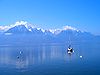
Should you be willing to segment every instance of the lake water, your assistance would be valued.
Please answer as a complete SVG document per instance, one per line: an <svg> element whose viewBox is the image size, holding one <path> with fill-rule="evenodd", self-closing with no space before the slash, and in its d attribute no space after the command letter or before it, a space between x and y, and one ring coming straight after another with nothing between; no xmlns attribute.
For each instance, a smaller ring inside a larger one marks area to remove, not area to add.
<svg viewBox="0 0 100 75"><path fill-rule="evenodd" d="M47 44L35 45L35 44L32 46L20 46L2 45L0 47L0 75L100 75L100 49L99 44L93 44L89 43L81 44L73 44L72 47L73 47L75 52L71 55L67 54L67 49L68 45L66 44L58 44L52 43L54 44ZM82 58L79 57L82 56Z"/></svg>

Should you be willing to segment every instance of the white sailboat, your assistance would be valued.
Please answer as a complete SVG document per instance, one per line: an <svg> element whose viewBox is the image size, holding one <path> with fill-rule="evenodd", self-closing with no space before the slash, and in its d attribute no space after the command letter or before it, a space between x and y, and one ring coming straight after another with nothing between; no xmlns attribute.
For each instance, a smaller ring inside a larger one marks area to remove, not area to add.
<svg viewBox="0 0 100 75"><path fill-rule="evenodd" d="M72 47L71 46L70 44L68 48L67 47L67 52L68 54L72 54L74 51Z"/></svg>
<svg viewBox="0 0 100 75"><path fill-rule="evenodd" d="M67 49L67 53L70 54L72 54L74 51L72 47L71 48L71 44L70 35L69 36L69 45Z"/></svg>

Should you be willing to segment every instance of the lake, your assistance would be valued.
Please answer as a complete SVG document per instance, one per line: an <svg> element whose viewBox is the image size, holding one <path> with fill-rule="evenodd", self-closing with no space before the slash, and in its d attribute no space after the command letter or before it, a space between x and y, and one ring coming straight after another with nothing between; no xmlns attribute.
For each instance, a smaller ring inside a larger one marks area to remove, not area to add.
<svg viewBox="0 0 100 75"><path fill-rule="evenodd" d="M100 59L99 61L100 53L100 47L98 43L90 43L76 44L72 44L72 48L73 47L75 52L70 55L67 52L67 50L68 44L51 43L51 44L46 43L38 45L34 44L33 46L27 46L21 45L17 46L7 45L0 45L0 75L100 75ZM82 58L80 57L81 55L82 57Z"/></svg>

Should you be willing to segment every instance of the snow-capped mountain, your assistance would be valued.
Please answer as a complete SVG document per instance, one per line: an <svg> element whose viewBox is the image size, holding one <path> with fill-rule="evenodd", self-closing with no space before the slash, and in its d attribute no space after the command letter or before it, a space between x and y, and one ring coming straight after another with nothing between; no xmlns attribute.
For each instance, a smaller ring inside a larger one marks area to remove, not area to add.
<svg viewBox="0 0 100 75"><path fill-rule="evenodd" d="M23 34L27 33L25 34L29 33L40 34L44 34L42 33L46 34L50 34L51 35L52 34L57 35L61 33L63 31L71 30L72 31L77 31L78 33L79 30L70 26L64 26L63 28L59 29L51 29L45 30L41 28L36 28L38 27L34 26L31 24L25 21L19 21L21 22L16 22L15 24L7 26L0 26L0 31L1 31L5 33L9 33L16 34L17 33L18 34L22 34L23 32Z"/></svg>
<svg viewBox="0 0 100 75"><path fill-rule="evenodd" d="M50 29L46 30L41 28L39 28L27 22L22 21L20 22L16 22L15 24L7 26L0 26L0 35L3 35L1 36L0 37L0 41L3 41L0 43L4 43L4 41L7 43L11 43L11 42L15 44L17 41L17 43L21 43L26 42L26 43L28 42L32 43L34 42L39 43L37 42L46 43L44 42L49 43L59 43L57 42L61 43L65 43L69 41L69 37L70 39L70 40L75 42L76 41L84 41L82 40L87 41L92 40L92 41L96 38L94 38L95 36L90 33L86 32L82 32L82 31L70 26L65 26L59 29Z"/></svg>
<svg viewBox="0 0 100 75"><path fill-rule="evenodd" d="M29 33L30 31L23 25L18 25L20 26L16 26L12 28L11 28L4 33L14 33L12 34L17 33L19 33L17 34L22 33Z"/></svg>

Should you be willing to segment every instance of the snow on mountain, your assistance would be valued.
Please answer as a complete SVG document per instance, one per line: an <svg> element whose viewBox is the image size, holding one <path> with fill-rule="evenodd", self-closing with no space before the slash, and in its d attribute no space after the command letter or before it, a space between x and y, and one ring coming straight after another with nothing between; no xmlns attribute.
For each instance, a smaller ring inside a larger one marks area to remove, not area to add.
<svg viewBox="0 0 100 75"><path fill-rule="evenodd" d="M12 34L17 33L28 33L30 31L23 25L20 25L13 27L6 31L6 33L14 33Z"/></svg>
<svg viewBox="0 0 100 75"><path fill-rule="evenodd" d="M17 21L16 23L8 26L0 26L0 31L8 33L21 33L30 32L34 33L32 32L37 33L35 32L40 33L44 33L48 34L46 33L50 34L48 33L52 34L51 33L56 35L62 32L63 31L71 30L72 31L77 31L78 33L79 30L73 27L69 26L65 26L59 29L50 29L46 30L41 28L36 27L36 26L29 23L25 21Z"/></svg>
<svg viewBox="0 0 100 75"><path fill-rule="evenodd" d="M64 26L61 30L62 31L66 30L77 31L78 33L79 30L77 28L73 27L66 25L68 26Z"/></svg>
<svg viewBox="0 0 100 75"><path fill-rule="evenodd" d="M13 27L21 25L25 26L30 32L32 28L34 28L36 27L31 24L25 21L17 21L14 25L10 25Z"/></svg>
<svg viewBox="0 0 100 75"><path fill-rule="evenodd" d="M64 25L63 30L78 30L76 28L69 26L65 26Z"/></svg>
<svg viewBox="0 0 100 75"><path fill-rule="evenodd" d="M45 42L47 43L50 42L59 42L61 43L68 42L69 38L69 36L72 41L77 41L84 40L86 41L92 39L93 41L94 37L94 36L90 34L92 33L83 32L79 30L76 28L69 26L65 26L61 28L57 29L45 29L39 28L35 26L34 26L31 24L25 21L21 21L19 22L15 22L17 23L7 26L0 26L0 30L4 32L2 33L0 33L2 36L0 36L4 41L6 40L10 42L8 43L12 42L10 41L11 39L13 44L14 42L14 41L18 40L18 41L23 43L24 42L37 42L35 43L39 42L43 42L41 43ZM6 35L10 35L11 36L6 36ZM19 35L16 35L17 34ZM20 35L21 34L23 35ZM27 35L28 34L30 35Z"/></svg>
<svg viewBox="0 0 100 75"><path fill-rule="evenodd" d="M18 21L14 24L5 26L1 25L3 26L0 26L0 31L6 31L10 29L11 28L15 27L16 26L21 26L19 25L23 26L22 25L26 27L30 32L32 28L34 28L36 27L31 24L25 21Z"/></svg>
<svg viewBox="0 0 100 75"><path fill-rule="evenodd" d="M3 31L1 32L6 31L12 27L8 26L0 26L0 31Z"/></svg>
<svg viewBox="0 0 100 75"><path fill-rule="evenodd" d="M69 26L64 26L63 28L59 29L49 29L50 32L57 35L58 34L62 32L63 31L71 30L72 31L78 31L76 32L80 31L76 28Z"/></svg>
<svg viewBox="0 0 100 75"><path fill-rule="evenodd" d="M28 33L41 34L45 32L45 30L44 29L38 28L29 23L25 21L21 21L19 22L20 21L16 22L16 23L9 26L8 27L8 28L5 32L5 34L8 34L6 35L11 34L16 34L14 33L21 34L19 33L24 34L22 33L26 34Z"/></svg>

